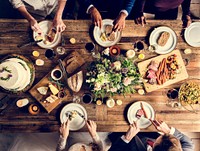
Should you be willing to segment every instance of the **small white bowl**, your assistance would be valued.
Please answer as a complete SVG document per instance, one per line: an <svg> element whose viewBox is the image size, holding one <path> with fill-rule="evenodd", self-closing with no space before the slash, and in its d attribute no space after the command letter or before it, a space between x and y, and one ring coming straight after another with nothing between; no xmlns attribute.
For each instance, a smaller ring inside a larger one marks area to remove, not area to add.
<svg viewBox="0 0 200 151"><path fill-rule="evenodd" d="M54 69L51 71L51 75L52 79L56 80L56 81L61 79L63 75L61 70L59 69Z"/></svg>

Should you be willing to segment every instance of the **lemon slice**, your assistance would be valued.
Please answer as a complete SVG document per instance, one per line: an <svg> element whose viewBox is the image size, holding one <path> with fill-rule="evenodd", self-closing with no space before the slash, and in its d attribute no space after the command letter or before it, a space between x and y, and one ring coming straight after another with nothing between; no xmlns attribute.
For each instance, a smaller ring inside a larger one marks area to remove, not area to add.
<svg viewBox="0 0 200 151"><path fill-rule="evenodd" d="M76 43L76 39L74 38L70 38L70 40L69 40L71 44L75 44Z"/></svg>
<svg viewBox="0 0 200 151"><path fill-rule="evenodd" d="M41 59L37 59L35 62L36 65L39 66L43 66L44 65L44 61Z"/></svg>
<svg viewBox="0 0 200 151"><path fill-rule="evenodd" d="M106 105L110 108L114 107L115 105L115 101L113 99L109 99L106 101Z"/></svg>
<svg viewBox="0 0 200 151"><path fill-rule="evenodd" d="M37 51L33 51L32 54L34 57L39 57L40 53Z"/></svg>
<svg viewBox="0 0 200 151"><path fill-rule="evenodd" d="M191 54L192 52L192 50L188 48L184 50L184 53L187 54Z"/></svg>
<svg viewBox="0 0 200 151"><path fill-rule="evenodd" d="M145 94L145 91L142 89L138 89L138 94L143 95Z"/></svg>
<svg viewBox="0 0 200 151"><path fill-rule="evenodd" d="M102 101L101 100L97 100L96 103L98 105L102 105Z"/></svg>
<svg viewBox="0 0 200 151"><path fill-rule="evenodd" d="M145 57L145 55L143 54L139 54L138 57L138 59L144 59Z"/></svg>
<svg viewBox="0 0 200 151"><path fill-rule="evenodd" d="M121 104L122 106L122 100L118 100L117 99L116 104L120 106Z"/></svg>

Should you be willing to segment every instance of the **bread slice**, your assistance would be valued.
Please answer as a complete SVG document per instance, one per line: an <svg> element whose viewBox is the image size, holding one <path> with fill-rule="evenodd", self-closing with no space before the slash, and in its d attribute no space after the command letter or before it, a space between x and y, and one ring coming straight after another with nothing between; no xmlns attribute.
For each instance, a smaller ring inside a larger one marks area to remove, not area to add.
<svg viewBox="0 0 200 151"><path fill-rule="evenodd" d="M157 42L158 44L159 45L163 47L164 46L165 46L170 36L170 33L165 31L161 33L159 37Z"/></svg>

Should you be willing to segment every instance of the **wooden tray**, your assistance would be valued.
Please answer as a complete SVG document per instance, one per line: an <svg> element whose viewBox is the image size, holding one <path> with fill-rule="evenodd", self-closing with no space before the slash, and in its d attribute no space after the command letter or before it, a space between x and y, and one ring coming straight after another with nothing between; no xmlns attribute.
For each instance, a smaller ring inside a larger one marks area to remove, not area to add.
<svg viewBox="0 0 200 151"><path fill-rule="evenodd" d="M44 107L49 114L53 109L57 107L60 102L67 99L70 95L69 89L65 88L65 90L64 90L66 94L66 96L64 98L60 99L60 98L56 100L52 103L46 103L42 102L50 95L50 91L48 88L48 92L46 96L42 95L38 92L37 88L43 86L48 87L49 82L50 84L49 77L51 77L51 72L53 69L43 78L33 87L29 90L29 93ZM68 55L63 61L63 64L66 68L66 62ZM58 64L54 69L60 69ZM71 75L73 74L69 74L68 79ZM76 72L81 70L75 69L77 70L76 71ZM80 69L82 67L78 68ZM64 80L63 77L62 79ZM63 81L62 83L64 83Z"/></svg>
<svg viewBox="0 0 200 151"><path fill-rule="evenodd" d="M171 53L163 55L158 56L144 61L139 63L138 64L139 71L142 77L144 77L147 71L147 68L151 61L154 60L157 62L161 62L163 58L166 58L171 55L176 54L177 56L178 63L180 67L180 71L181 70L179 74L177 74L175 79L172 79L167 81L163 84L161 85L153 84L153 85L148 83L144 81L143 81L146 92L151 92L164 87L175 83L186 79L188 78L188 74L184 63L180 52L179 50L175 50L171 52Z"/></svg>

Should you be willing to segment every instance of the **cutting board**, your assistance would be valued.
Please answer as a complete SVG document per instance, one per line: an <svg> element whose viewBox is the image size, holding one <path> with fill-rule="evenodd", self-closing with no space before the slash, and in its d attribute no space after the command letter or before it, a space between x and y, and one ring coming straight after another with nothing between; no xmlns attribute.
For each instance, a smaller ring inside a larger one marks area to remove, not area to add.
<svg viewBox="0 0 200 151"><path fill-rule="evenodd" d="M48 89L48 91L47 95L44 95L46 96L40 94L37 89L38 88L42 86L48 87L49 82L50 84L49 77L51 77L51 72L53 69L44 77L34 86L29 90L29 93L44 107L49 114L54 108L55 108L59 105L58 104L64 100L68 100L67 99L70 95L69 89L67 88L65 88L65 90L66 96L64 98L60 99L60 98L56 100L52 103L44 103L44 101L51 93L50 89ZM63 61L63 65L66 67L67 66L66 61L68 58L67 56ZM75 56L80 56L77 52L73 52ZM58 64L54 69L60 69ZM74 74L68 74L68 78L72 75ZM75 71L75 72L79 71L78 67ZM63 81L62 83L64 83Z"/></svg>
<svg viewBox="0 0 200 151"><path fill-rule="evenodd" d="M145 80L143 81L146 92L151 92L164 87L175 83L186 79L188 78L188 74L184 63L180 52L179 50L175 50L170 53L163 55L158 56L144 61L139 63L138 64L139 71L142 77L144 78L145 75L147 71L147 68L151 61L154 60L158 63L162 61L163 58L166 58L171 55L176 54L177 56L178 63L180 68L180 74L179 72L176 76L176 78L172 79L167 81L163 84L162 85L154 84L153 85L146 82L145 81Z"/></svg>

